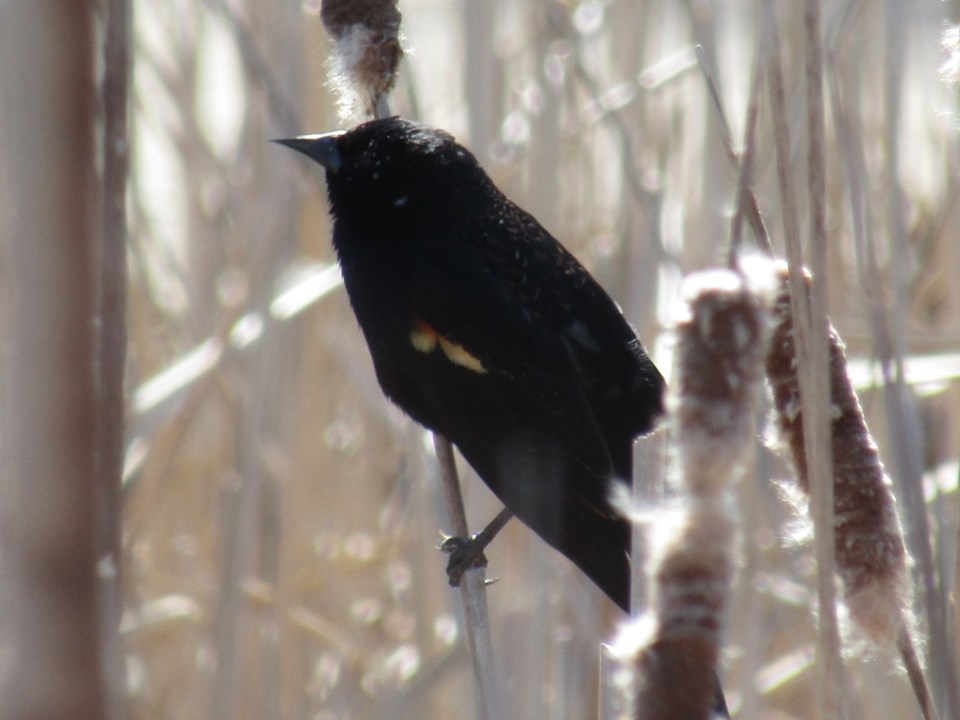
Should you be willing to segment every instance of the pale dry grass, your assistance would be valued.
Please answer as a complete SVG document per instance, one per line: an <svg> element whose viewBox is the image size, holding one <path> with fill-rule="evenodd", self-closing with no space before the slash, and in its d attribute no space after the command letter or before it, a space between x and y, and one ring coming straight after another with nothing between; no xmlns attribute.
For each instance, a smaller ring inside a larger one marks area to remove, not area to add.
<svg viewBox="0 0 960 720"><path fill-rule="evenodd" d="M435 464L428 438L382 399L342 288L333 290L289 320L270 315L270 301L292 281L291 267L333 260L320 174L267 140L336 127L334 100L323 85L326 42L319 19L296 4L183 0L172 3L136 2L129 385L131 392L124 519L124 631L132 718L288 718L473 717L473 679L457 622L459 602L442 572L445 559L433 550L442 523ZM682 273L723 262L737 180L692 45L702 43L737 139L742 136L759 4L740 3L484 1L413 0L401 4L410 53L391 101L395 111L447 128L475 150L502 188L533 212L596 273L668 369L670 337L663 331ZM855 362L878 352L871 297L886 302L896 346L918 372L911 379L939 593L956 583L957 459L960 452L960 331L957 91L943 86L937 75L940 24L960 19L960 6L931 0L886 4L900 14L890 34L881 4L835 0L822 4L826 30L828 278L829 312ZM811 545L784 542L796 534L792 514L775 483L788 469L758 443L755 465L739 486L744 535L725 658L727 695L742 717L812 718L816 707L811 657L817 639L812 610L816 595ZM595 717L598 641L610 636L619 614L567 563L514 523L490 549L492 626L508 716L533 719ZM887 659L859 649L846 663L854 717L903 718L917 714L907 681ZM798 209L807 218L802 4L780 2L781 31ZM754 188L778 253L784 248L769 104L763 95L757 132ZM183 386L150 408L137 403L139 388L212 337L223 346L194 377L179 365ZM861 399L890 472L898 470L884 390L864 387ZM485 488L462 467L469 520L477 530L500 509ZM865 286L867 254L876 255L881 285ZM921 366L922 355L953 355Z"/></svg>

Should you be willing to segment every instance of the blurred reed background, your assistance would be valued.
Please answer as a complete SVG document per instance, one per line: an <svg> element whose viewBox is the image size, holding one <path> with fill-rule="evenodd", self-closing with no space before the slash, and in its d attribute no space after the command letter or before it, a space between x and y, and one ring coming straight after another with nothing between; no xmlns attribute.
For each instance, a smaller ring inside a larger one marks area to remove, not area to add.
<svg viewBox="0 0 960 720"><path fill-rule="evenodd" d="M473 675L458 623L459 599L446 583L445 558L434 550L443 524L432 445L428 436L384 400L333 264L323 181L318 169L268 140L341 127L326 79L328 48L317 1L261 3L250 0L132 1L128 413L123 492L122 630L131 718L308 718L312 720L475 717ZM695 49L700 43L739 147L763 2L636 0L406 0L400 3L408 52L390 102L393 111L447 129L474 150L499 185L565 243L612 293L667 373L671 365L669 323L682 274L723 262L737 178ZM960 20L958 0L825 0L829 313L846 342L867 416L896 484L909 467L922 471L937 591L944 600L956 590L960 434L960 128L957 87L940 77L942 33ZM742 562L727 639L724 684L738 718L809 718L814 714L815 592L813 553L777 483L791 472L758 438L755 465L740 483ZM598 643L612 634L620 615L573 567L514 521L488 551L493 639L509 717L558 720L596 716ZM847 664L854 718L916 718L916 702L894 659L872 652L852 634ZM803 3L777 1L797 188L806 188ZM761 95L754 188L778 253L783 254L781 209L767 93ZM889 424L890 408L874 359L885 350L874 311L885 306L894 349L904 356L911 397L908 438ZM470 523L477 530L500 509L485 487L461 465ZM881 287L865 281L870 256L880 265ZM796 200L804 218L806 191Z"/></svg>

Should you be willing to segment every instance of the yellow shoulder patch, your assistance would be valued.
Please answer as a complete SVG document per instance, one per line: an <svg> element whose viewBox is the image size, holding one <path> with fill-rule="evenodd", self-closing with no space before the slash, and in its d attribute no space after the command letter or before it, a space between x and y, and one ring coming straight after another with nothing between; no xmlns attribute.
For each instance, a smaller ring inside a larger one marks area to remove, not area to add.
<svg viewBox="0 0 960 720"><path fill-rule="evenodd" d="M415 350L424 353L434 352L438 344L446 357L454 364L483 375L488 372L479 359L466 350L463 346L440 335L430 325L416 319L414 325L409 334L410 341Z"/></svg>
<svg viewBox="0 0 960 720"><path fill-rule="evenodd" d="M427 353L431 352L437 347L437 335L430 327L417 322L417 325L410 331L409 335L411 343L416 350L420 352Z"/></svg>
<svg viewBox="0 0 960 720"><path fill-rule="evenodd" d="M442 350L449 360L455 364L477 373L485 375L488 371L479 359L467 351L464 347L441 336L438 336L439 343Z"/></svg>

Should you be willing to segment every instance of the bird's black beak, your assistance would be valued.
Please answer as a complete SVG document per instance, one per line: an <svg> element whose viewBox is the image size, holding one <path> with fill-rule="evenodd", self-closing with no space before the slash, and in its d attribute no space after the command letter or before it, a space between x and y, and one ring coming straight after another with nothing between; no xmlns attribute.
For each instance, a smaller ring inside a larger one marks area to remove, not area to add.
<svg viewBox="0 0 960 720"><path fill-rule="evenodd" d="M273 142L289 147L309 157L320 164L332 174L336 174L343 165L343 158L339 150L337 141L344 133L343 130L329 133L305 135L289 139L277 139Z"/></svg>

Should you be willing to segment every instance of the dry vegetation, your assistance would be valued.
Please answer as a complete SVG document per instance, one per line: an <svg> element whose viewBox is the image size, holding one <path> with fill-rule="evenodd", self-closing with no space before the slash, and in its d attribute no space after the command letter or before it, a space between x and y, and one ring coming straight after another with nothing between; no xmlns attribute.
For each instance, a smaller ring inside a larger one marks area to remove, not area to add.
<svg viewBox="0 0 960 720"><path fill-rule="evenodd" d="M226 348L211 369L154 409L132 413L130 437L144 452L126 483L126 641L133 673L132 706L136 717L439 717L470 712L473 679L456 620L459 604L433 548L443 521L429 440L381 399L343 292L336 289L288 321L272 319L269 302L298 278L289 267L332 262L320 175L264 141L338 126L333 98L324 85L327 40L313 8L211 2L137 6L130 381L133 392L212 336ZM540 1L483 3L411 2L402 4L409 53L392 99L393 110L452 130L478 153L499 182L587 262L669 367L668 336L663 333L681 274L722 260L736 180L692 45L703 44L734 131L740 137L760 6L749 3L585 2L573 5ZM855 362L877 356L879 340L870 315L873 302L888 303L898 348L909 358L954 352L954 365L934 363L912 376L925 473L941 480L926 496L942 583L951 581L956 534L956 465L960 436L956 354L960 348L960 252L950 230L959 223L956 94L937 77L939 34L949 9L941 3L890 4L890 19L877 4L833 2L824 5L828 87L829 308ZM809 545L784 542L797 531L775 483L790 471L758 445L755 465L740 484L744 544L726 651L728 693L744 717L812 717L815 585ZM590 717L596 710L597 641L609 635L617 614L574 570L517 524L490 550L491 572L503 578L489 592L494 638L510 716L527 718ZM916 703L889 658L858 651L847 663L855 717L910 717ZM799 4L779 3L796 188L805 188L802 15ZM783 248L769 105L761 101L754 186L777 249ZM863 389L863 404L893 469L883 390ZM479 482L465 477L470 522L479 529L499 508ZM246 314L256 312L262 336L242 349L231 345L231 333ZM878 290L865 283L865 254L876 254L883 282Z"/></svg>
<svg viewBox="0 0 960 720"><path fill-rule="evenodd" d="M123 493L123 628L130 718L194 720L273 718L346 719L475 717L474 680L458 619L460 606L435 547L444 524L431 439L382 398L343 290L324 273L333 261L321 174L267 140L339 127L335 99L325 85L328 44L316 2L175 0L133 3L129 296L128 415ZM473 149L499 184L577 254L616 298L666 371L672 366L670 323L683 274L724 262L738 178L695 49L701 44L739 148L764 2L639 0L409 0L400 3L408 51L391 98L392 111L446 128ZM830 316L844 342L861 402L897 494L911 554L921 629L937 611L951 632L925 645L937 699L958 680L945 676L945 653L960 651L957 619L948 600L957 589L960 428L960 128L957 88L939 77L943 28L960 20L958 0L823 0L826 123L827 287ZM736 489L741 539L724 653L724 684L736 718L813 718L816 713L816 580L812 546L782 488L791 466L760 439ZM572 566L514 521L489 549L491 626L507 715L530 720L596 717L598 642L612 637L620 615ZM851 718L917 718L917 702L894 656L876 650L851 629L845 666ZM804 238L807 232L803 3L777 0L792 162ZM769 96L763 85L752 183L777 254L785 250ZM500 508L485 487L461 465L469 524L479 530ZM884 387L878 357L903 358L909 403Z"/></svg>

